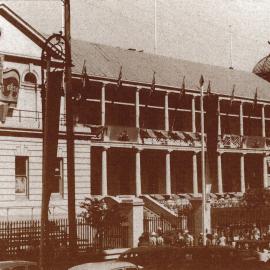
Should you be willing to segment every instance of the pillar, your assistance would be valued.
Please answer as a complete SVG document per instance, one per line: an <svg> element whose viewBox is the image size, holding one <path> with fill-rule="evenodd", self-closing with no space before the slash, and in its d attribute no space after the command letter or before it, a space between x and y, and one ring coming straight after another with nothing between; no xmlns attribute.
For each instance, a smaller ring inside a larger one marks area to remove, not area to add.
<svg viewBox="0 0 270 270"><path fill-rule="evenodd" d="M196 132L196 113L195 100L195 96L192 96L192 132Z"/></svg>
<svg viewBox="0 0 270 270"><path fill-rule="evenodd" d="M124 199L122 199L121 206L123 213L127 218L128 232L128 247L132 248L133 247L137 247L139 238L142 234L144 230L143 221L144 216L143 213L144 204L142 199L136 197L134 198L130 198L129 196L128 200Z"/></svg>
<svg viewBox="0 0 270 270"><path fill-rule="evenodd" d="M268 155L264 154L263 159L263 187L266 188L268 187L268 169L267 160L267 156Z"/></svg>
<svg viewBox="0 0 270 270"><path fill-rule="evenodd" d="M244 135L244 131L243 118L243 104L244 103L240 102L240 110L239 117L240 131L240 136L243 136Z"/></svg>
<svg viewBox="0 0 270 270"><path fill-rule="evenodd" d="M139 93L141 88L136 88L135 105L135 115L136 113L135 120L135 124L136 128L139 128L140 126L140 104Z"/></svg>
<svg viewBox="0 0 270 270"><path fill-rule="evenodd" d="M164 114L165 120L165 131L169 131L169 105L168 92L166 92L165 97L164 107L165 113L164 111L165 116Z"/></svg>
<svg viewBox="0 0 270 270"><path fill-rule="evenodd" d="M171 173L170 158L170 151L167 151L166 154L166 194L171 195Z"/></svg>
<svg viewBox="0 0 270 270"><path fill-rule="evenodd" d="M135 189L136 196L140 196L142 192L141 187L141 149L136 149L135 164L136 162L135 167L136 165L135 171L135 175L136 173L135 177L136 185L135 183L136 191Z"/></svg>
<svg viewBox="0 0 270 270"><path fill-rule="evenodd" d="M241 154L240 159L240 182L241 192L244 193L245 191L245 173L244 154Z"/></svg>
<svg viewBox="0 0 270 270"><path fill-rule="evenodd" d="M107 173L107 153L108 149L107 147L103 147L102 150L102 176L101 191L101 195L106 196L108 195L108 190Z"/></svg>
<svg viewBox="0 0 270 270"><path fill-rule="evenodd" d="M197 153L195 152L193 152L193 165L192 163L193 169L193 192L194 194L198 194L198 180L197 165Z"/></svg>
<svg viewBox="0 0 270 270"><path fill-rule="evenodd" d="M217 154L217 166L218 182L218 193L223 193L223 186L222 171L222 161L221 154L219 151Z"/></svg>
<svg viewBox="0 0 270 270"><path fill-rule="evenodd" d="M217 108L218 112L217 111L218 115L218 136L222 135L221 134L221 119L220 104L221 100L219 98L218 101L218 110Z"/></svg>
<svg viewBox="0 0 270 270"><path fill-rule="evenodd" d="M265 107L263 103L262 106L262 137L265 137L266 136L265 123Z"/></svg>
<svg viewBox="0 0 270 270"><path fill-rule="evenodd" d="M104 83L102 84L101 93L101 125L104 126L105 126L105 110L106 106L104 105L106 105L105 100L105 90L106 84Z"/></svg>

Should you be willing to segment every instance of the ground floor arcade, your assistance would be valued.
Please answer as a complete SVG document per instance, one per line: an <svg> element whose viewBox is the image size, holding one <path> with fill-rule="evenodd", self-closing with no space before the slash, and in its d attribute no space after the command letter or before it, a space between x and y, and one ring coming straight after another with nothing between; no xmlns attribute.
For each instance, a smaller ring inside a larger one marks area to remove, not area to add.
<svg viewBox="0 0 270 270"><path fill-rule="evenodd" d="M103 147L91 147L91 194L112 195L168 194L191 193L201 193L201 157L200 152L194 151L178 151L129 148ZM264 187L268 187L268 157L262 153L245 153L239 152L235 153L225 152L223 153L218 153L214 161L214 166L208 166L214 171L215 178L211 178L206 174L206 181L211 185L211 192L244 192L249 188ZM210 170L206 168L206 172Z"/></svg>

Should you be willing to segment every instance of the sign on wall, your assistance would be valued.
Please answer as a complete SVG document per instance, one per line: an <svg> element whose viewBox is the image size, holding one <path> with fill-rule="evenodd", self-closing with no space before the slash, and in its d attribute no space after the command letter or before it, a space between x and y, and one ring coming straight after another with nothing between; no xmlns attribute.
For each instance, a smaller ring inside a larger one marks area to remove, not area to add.
<svg viewBox="0 0 270 270"><path fill-rule="evenodd" d="M0 101L8 103L17 104L20 82L20 76L17 70L13 69L4 69L3 67L4 57L0 55Z"/></svg>

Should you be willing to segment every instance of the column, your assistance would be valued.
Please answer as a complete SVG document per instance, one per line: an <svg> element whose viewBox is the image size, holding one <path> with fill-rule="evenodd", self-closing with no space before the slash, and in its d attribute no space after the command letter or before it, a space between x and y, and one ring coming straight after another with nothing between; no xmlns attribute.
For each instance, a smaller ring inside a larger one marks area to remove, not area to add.
<svg viewBox="0 0 270 270"><path fill-rule="evenodd" d="M262 137L265 137L266 136L265 123L265 106L266 105L262 104Z"/></svg>
<svg viewBox="0 0 270 270"><path fill-rule="evenodd" d="M243 136L244 135L244 131L243 118L243 104L244 103L240 102L240 111L239 116L240 130L240 136Z"/></svg>
<svg viewBox="0 0 270 270"><path fill-rule="evenodd" d="M195 96L192 96L192 132L196 132L196 113L195 100Z"/></svg>
<svg viewBox="0 0 270 270"><path fill-rule="evenodd" d="M222 100L218 99L218 107L217 111L218 115L218 136L222 135L221 134L221 119L220 104L221 101Z"/></svg>
<svg viewBox="0 0 270 270"><path fill-rule="evenodd" d="M135 185L136 189L135 192L136 196L140 196L142 194L141 187L141 149L136 149L135 164L136 162L135 167L136 165L135 172L135 179L136 183Z"/></svg>
<svg viewBox="0 0 270 270"><path fill-rule="evenodd" d="M169 131L169 103L168 96L168 92L166 92L165 97L164 109L165 111L165 131Z"/></svg>
<svg viewBox="0 0 270 270"><path fill-rule="evenodd" d="M135 112L136 116L135 117L135 124L136 128L139 128L140 126L140 105L139 107L140 103L139 94L141 88L136 88L135 104Z"/></svg>
<svg viewBox="0 0 270 270"><path fill-rule="evenodd" d="M222 171L222 161L221 154L219 151L217 154L217 166L218 182L218 193L223 193L223 186Z"/></svg>
<svg viewBox="0 0 270 270"><path fill-rule="evenodd" d="M241 154L240 159L240 180L241 192L244 193L245 191L245 173L244 158L244 154Z"/></svg>
<svg viewBox="0 0 270 270"><path fill-rule="evenodd" d="M264 154L263 159L263 187L266 188L268 187L268 169L267 160L267 156L268 155Z"/></svg>
<svg viewBox="0 0 270 270"><path fill-rule="evenodd" d="M197 165L197 153L195 152L193 152L193 166L192 164L193 168L193 192L194 194L198 194L198 180Z"/></svg>
<svg viewBox="0 0 270 270"><path fill-rule="evenodd" d="M171 193L171 173L170 158L170 152L172 151L166 151L166 194L170 195Z"/></svg>
<svg viewBox="0 0 270 270"><path fill-rule="evenodd" d="M104 83L102 84L101 93L101 125L104 126L105 126L105 110L106 106L104 105L106 105L105 100L105 90L106 84Z"/></svg>
<svg viewBox="0 0 270 270"><path fill-rule="evenodd" d="M102 176L101 191L101 195L106 196L108 195L108 191L107 174L107 150L110 148L104 147L102 149Z"/></svg>

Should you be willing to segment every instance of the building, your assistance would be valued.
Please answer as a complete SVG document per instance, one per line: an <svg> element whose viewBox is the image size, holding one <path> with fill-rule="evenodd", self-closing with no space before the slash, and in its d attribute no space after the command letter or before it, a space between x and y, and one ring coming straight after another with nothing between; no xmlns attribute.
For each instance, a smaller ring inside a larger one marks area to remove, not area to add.
<svg viewBox="0 0 270 270"><path fill-rule="evenodd" d="M205 115L208 169L207 178L211 192L244 192L248 188L269 186L270 114L270 83L252 73L149 54L131 49L127 50L78 40L72 40L72 58L74 66L72 72L74 90L78 92L83 75L82 70L85 61L88 77L86 99L73 105L76 112L75 135L75 163L76 201L78 205L86 196L95 195L107 196L153 194L172 194L187 193L197 195L201 192L201 175L200 154L201 150L200 117L200 91L198 87L201 74L204 78L205 92L212 93L205 100ZM0 125L0 214L3 219L21 216L36 216L40 214L42 175L42 135L41 130L40 63L41 51L46 38L5 5L0 5L0 49L3 81L1 97L0 114L2 121ZM58 165L50 207L52 215L67 215L67 188L64 96L61 109L60 136L58 151ZM182 87L185 83L185 95L179 99ZM116 87L121 78L121 87Z"/></svg>

